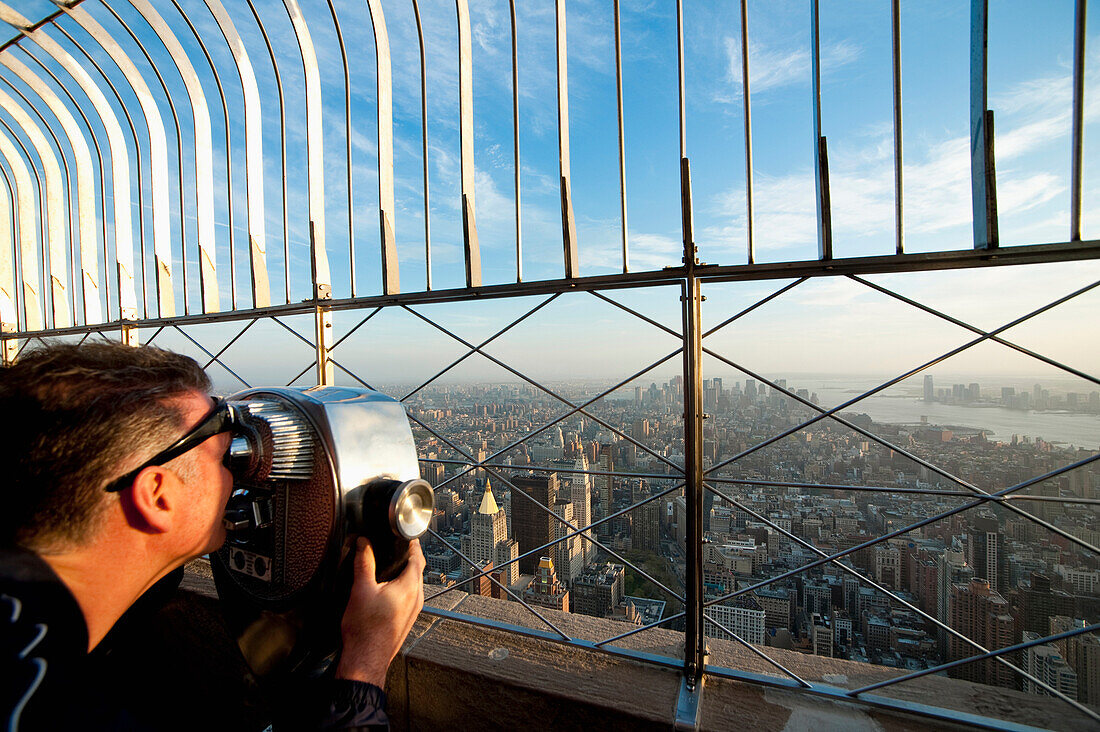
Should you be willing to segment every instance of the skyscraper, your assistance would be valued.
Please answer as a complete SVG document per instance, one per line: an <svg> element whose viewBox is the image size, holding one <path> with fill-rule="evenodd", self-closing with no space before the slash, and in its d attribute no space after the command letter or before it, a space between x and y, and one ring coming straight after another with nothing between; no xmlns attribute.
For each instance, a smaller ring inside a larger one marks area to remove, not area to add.
<svg viewBox="0 0 1100 732"><path fill-rule="evenodd" d="M583 571L582 539L569 524L577 525L574 512L574 504L567 498L563 496L558 498L553 507L555 513L563 520L556 522L554 538L561 540L550 550L546 551L553 559L561 582L568 587Z"/></svg>
<svg viewBox="0 0 1100 732"><path fill-rule="evenodd" d="M552 559L547 556L542 556L539 560L533 580L523 594L523 599L530 604L566 612L570 611L569 592L558 579Z"/></svg>
<svg viewBox="0 0 1100 732"><path fill-rule="evenodd" d="M998 521L994 516L978 514L972 521L967 533L967 560L976 577L987 579L992 589L998 592L1007 591L1009 583L1008 564L1004 549L1004 538Z"/></svg>
<svg viewBox="0 0 1100 732"><path fill-rule="evenodd" d="M587 526L593 521L592 502L592 495L593 481L592 476L588 474L589 466L586 456L581 454L575 462L575 469L582 472L574 473L570 480L570 494L569 499L573 505L573 520L578 529ZM598 549L594 543L580 538L581 545L582 561L585 565L595 562ZM583 536L595 538L592 531L584 531Z"/></svg>
<svg viewBox="0 0 1100 732"><path fill-rule="evenodd" d="M601 567L588 570L573 584L573 612L606 618L619 604L624 594L625 566L608 563Z"/></svg>
<svg viewBox="0 0 1100 732"><path fill-rule="evenodd" d="M497 504L488 479L478 510L471 515L470 524L470 534L463 536L463 553L480 565L489 560L494 566L502 569L505 584L510 585L518 581L519 569L517 562L507 563L519 555L518 544L514 539L509 539L507 533L507 521L505 511Z"/></svg>
<svg viewBox="0 0 1100 732"><path fill-rule="evenodd" d="M926 374L923 380L923 398L925 402L930 402L934 401L935 392L934 389L934 384L932 375Z"/></svg>
<svg viewBox="0 0 1100 732"><path fill-rule="evenodd" d="M557 473L536 475L532 474L512 477L511 499L513 532L521 555L532 551L549 543L556 535L556 528L559 522L552 512L559 490ZM538 566L540 554L531 554L519 560L519 572L526 574L533 574ZM553 550L545 549L544 553L548 554Z"/></svg>
<svg viewBox="0 0 1100 732"><path fill-rule="evenodd" d="M949 604L950 627L990 650L996 650L1013 644L1014 624L1008 603L985 579L973 578L966 584L953 584L950 589ZM952 677L992 685L1015 688L1016 681L1014 672L993 658L955 667L948 672ZM948 660L952 661L970 657L978 652L972 646L955 636L950 636L948 644Z"/></svg>

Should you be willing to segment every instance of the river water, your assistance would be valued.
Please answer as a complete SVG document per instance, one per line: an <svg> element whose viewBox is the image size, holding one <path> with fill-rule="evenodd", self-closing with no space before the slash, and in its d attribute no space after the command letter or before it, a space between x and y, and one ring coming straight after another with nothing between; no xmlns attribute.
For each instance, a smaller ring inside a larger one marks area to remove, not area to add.
<svg viewBox="0 0 1100 732"><path fill-rule="evenodd" d="M992 439L1009 441L1013 435L1041 438L1050 442L1070 444L1092 450L1100 450L1100 415L1079 413L1009 409L994 405L966 406L923 401L917 388L910 384L903 384L861 401L843 411L868 414L876 422L899 424L916 424L925 416L929 424L959 426L989 430ZM880 383L869 379L807 377L788 379L788 388L805 388L817 393L822 406L832 407L847 401Z"/></svg>

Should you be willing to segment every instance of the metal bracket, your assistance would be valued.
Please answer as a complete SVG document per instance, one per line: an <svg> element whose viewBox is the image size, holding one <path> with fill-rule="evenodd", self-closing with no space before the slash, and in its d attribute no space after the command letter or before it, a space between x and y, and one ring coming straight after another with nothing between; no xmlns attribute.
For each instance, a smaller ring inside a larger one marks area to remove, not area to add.
<svg viewBox="0 0 1100 732"><path fill-rule="evenodd" d="M674 730L699 730L699 717L704 680L701 675L697 682L692 683L687 674L682 678L680 692L678 697L675 714Z"/></svg>

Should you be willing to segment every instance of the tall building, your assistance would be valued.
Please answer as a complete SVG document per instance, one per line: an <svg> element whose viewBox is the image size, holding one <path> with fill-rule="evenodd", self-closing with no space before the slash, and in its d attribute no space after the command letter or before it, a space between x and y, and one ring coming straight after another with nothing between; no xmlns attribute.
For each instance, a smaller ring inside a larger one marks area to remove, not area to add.
<svg viewBox="0 0 1100 732"><path fill-rule="evenodd" d="M568 590L558 579L552 559L547 556L542 556L539 561L533 580L523 593L523 599L530 604L566 612L570 610L569 594Z"/></svg>
<svg viewBox="0 0 1100 732"><path fill-rule="evenodd" d="M964 552L956 544L945 550L937 559L937 619L944 624L949 622L948 606L950 594L950 589L953 584L966 584L973 575L973 570L967 563Z"/></svg>
<svg viewBox="0 0 1100 732"><path fill-rule="evenodd" d="M994 516L979 514L973 518L967 533L967 560L976 577L988 580L991 588L999 593L1009 590L1009 578L1007 557L1004 547L1004 537L998 520Z"/></svg>
<svg viewBox="0 0 1100 732"><path fill-rule="evenodd" d="M899 589L901 576L901 553L897 547L890 545L880 545L875 548L875 578L878 583L886 586L891 589Z"/></svg>
<svg viewBox="0 0 1100 732"><path fill-rule="evenodd" d="M1052 688L1065 694L1072 699L1078 699L1077 675L1054 645L1044 644L1025 649L1023 661L1023 669ZM1025 677L1023 681L1023 690L1030 694L1053 696L1048 691ZM1025 630L1022 635L1023 642L1034 641L1044 636Z"/></svg>
<svg viewBox="0 0 1100 732"><path fill-rule="evenodd" d="M817 613L811 614L811 638L813 651L813 655L833 657L833 631L830 622L828 618Z"/></svg>
<svg viewBox="0 0 1100 732"><path fill-rule="evenodd" d="M603 474L595 477L594 483L601 514L601 519L613 513L612 477L610 473L614 470L613 444L601 443L599 449L599 456L594 467ZM610 526L605 522L598 527L597 531L598 537L607 537L610 533Z"/></svg>
<svg viewBox="0 0 1100 732"><path fill-rule="evenodd" d="M633 524L632 549L660 553L660 516L662 504L660 500L652 500L636 509L637 519Z"/></svg>
<svg viewBox="0 0 1100 732"><path fill-rule="evenodd" d="M573 517L575 525L580 528L590 525L593 520L592 504L593 476L588 474L589 464L585 455L581 454L576 461L574 468L580 472L573 474L570 480L570 492L569 499L573 505ZM581 543L582 559L584 565L595 563L598 549L594 542L578 537ZM583 532L582 537L596 538L591 530Z"/></svg>
<svg viewBox="0 0 1100 732"><path fill-rule="evenodd" d="M933 378L931 374L926 374L923 379L923 397L925 402L930 402L934 401L935 394Z"/></svg>
<svg viewBox="0 0 1100 732"><path fill-rule="evenodd" d="M1013 644L1014 624L1007 601L983 578L972 578L967 585L953 584L950 589L949 604L950 626L958 632L990 650L996 650ZM953 667L949 672L952 677L997 686L1016 688L1015 673L994 658ZM948 644L948 660L952 661L971 657L977 653L976 649L955 636L950 636Z"/></svg>
<svg viewBox="0 0 1100 732"><path fill-rule="evenodd" d="M559 578L566 587L571 587L576 578L582 573L584 565L583 559L582 540L580 536L575 534L570 524L577 525L574 512L575 505L565 497L559 497L553 507L555 513L563 520L556 522L554 538L560 540L552 549L546 552L554 559Z"/></svg>
<svg viewBox="0 0 1100 732"><path fill-rule="evenodd" d="M512 478L511 499L513 532L521 556L550 543L555 537L559 522L552 512L558 493L558 479L556 473L516 476ZM533 574L537 570L540 554L534 553L519 560L519 571L524 574Z"/></svg>
<svg viewBox="0 0 1100 732"><path fill-rule="evenodd" d="M1077 675L1077 700L1085 704L1100 705L1100 637L1095 634L1082 634L1054 642L1055 646ZM1064 616L1051 617L1050 634L1059 634L1085 625L1085 621Z"/></svg>
<svg viewBox="0 0 1100 732"><path fill-rule="evenodd" d="M766 612L755 598L749 595L741 595L733 602L709 606L706 611L708 617L704 619L704 628L706 636L719 639L733 640L726 631L730 631L746 642L756 645L764 645ZM716 622L711 622L711 617Z"/></svg>
<svg viewBox="0 0 1100 732"><path fill-rule="evenodd" d="M1032 571L1030 587L1018 589L1019 609L1019 618L1022 630L1034 633L1041 637L1049 633L1051 617L1056 616L1074 617L1075 613L1075 598L1062 590L1052 590L1050 578L1044 573Z"/></svg>
<svg viewBox="0 0 1100 732"><path fill-rule="evenodd" d="M573 612L599 617L607 617L619 604L624 594L625 566L608 563L600 567L592 568L584 572L573 584Z"/></svg>
<svg viewBox="0 0 1100 732"><path fill-rule="evenodd" d="M519 569L517 562L507 563L519 556L518 543L513 539L509 539L507 533L507 521L504 510L498 506L492 491L491 484L486 480L486 486L478 510L470 515L470 533L462 537L462 552L479 565L483 565L486 561L491 562L494 567L499 567L504 574L505 584L510 585L518 581Z"/></svg>

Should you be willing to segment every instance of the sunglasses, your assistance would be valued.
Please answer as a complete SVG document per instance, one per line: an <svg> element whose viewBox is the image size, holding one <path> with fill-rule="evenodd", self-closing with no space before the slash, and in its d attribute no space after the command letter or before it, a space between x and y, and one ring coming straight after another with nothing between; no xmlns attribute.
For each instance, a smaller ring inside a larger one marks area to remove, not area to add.
<svg viewBox="0 0 1100 732"><path fill-rule="evenodd" d="M171 445L140 465L111 482L104 488L108 492L118 492L128 487L143 469L156 465L160 465L184 454L215 435L236 430L242 422L241 408L236 404L218 398L213 408L196 426ZM227 450L225 461L230 457Z"/></svg>

